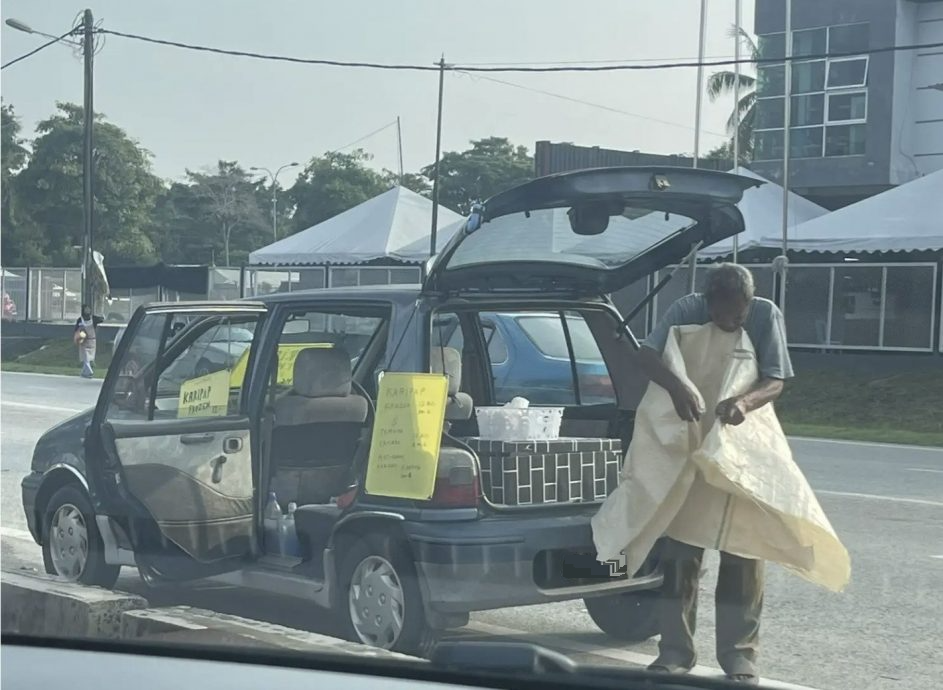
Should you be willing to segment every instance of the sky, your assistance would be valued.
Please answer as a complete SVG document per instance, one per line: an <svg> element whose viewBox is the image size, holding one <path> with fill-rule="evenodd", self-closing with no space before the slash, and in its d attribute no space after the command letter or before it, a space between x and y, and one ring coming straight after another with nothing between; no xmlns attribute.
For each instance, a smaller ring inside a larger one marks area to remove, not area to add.
<svg viewBox="0 0 943 690"><path fill-rule="evenodd" d="M154 172L166 179L182 179L186 169L203 170L221 159L272 168L339 149L387 125L392 125L356 144L372 155L374 167L398 170L396 119L401 121L404 168L412 172L434 160L437 73L393 72L271 62L194 52L108 36L95 58L95 107L152 153ZM477 0L473 3L450 0L212 0L186 1L98 0L90 7L103 28L199 45L308 58L432 65L443 53L448 64L525 63L695 59L697 53L699 0ZM537 140L660 153L691 153L694 149L696 72L694 68L642 72L445 75L443 150L464 150L472 139L502 135L532 151ZM2 99L22 118L23 135L31 136L35 123L51 115L57 101L82 102L82 61L66 46L55 45L1 72ZM63 0L3 0L1 19L15 18L40 31L58 35L66 32L83 6ZM706 56L733 57L734 0L708 0ZM733 97L712 104L705 95L701 131L701 153L721 144ZM45 39L2 26L0 44L4 63L40 45ZM753 29L753 2L743 0L743 26ZM278 180L290 184L293 171L288 170Z"/></svg>

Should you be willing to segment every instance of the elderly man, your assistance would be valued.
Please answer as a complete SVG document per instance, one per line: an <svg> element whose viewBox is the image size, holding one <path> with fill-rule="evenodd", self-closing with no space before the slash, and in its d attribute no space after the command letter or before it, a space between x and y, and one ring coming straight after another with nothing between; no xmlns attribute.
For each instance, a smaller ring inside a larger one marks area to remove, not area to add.
<svg viewBox="0 0 943 690"><path fill-rule="evenodd" d="M709 270L705 291L682 297L671 306L639 350L640 367L652 382L663 387L670 395L678 415L686 421L697 421L702 414L696 394L665 366L661 357L672 326L714 324L724 331L733 332L743 328L751 340L757 355L760 378L745 394L719 402L716 409L716 419L725 424L740 425L749 413L777 399L782 392L784 380L794 376L787 348L783 315L772 301L754 296L754 282L749 270L737 264L721 264ZM715 596L717 656L720 665L731 680L749 683L759 682L755 666L763 595L764 563L722 552ZM698 587L704 549L667 538L663 559L665 581L660 604L660 632L659 655L649 670L678 673L687 672L697 663L694 640Z"/></svg>

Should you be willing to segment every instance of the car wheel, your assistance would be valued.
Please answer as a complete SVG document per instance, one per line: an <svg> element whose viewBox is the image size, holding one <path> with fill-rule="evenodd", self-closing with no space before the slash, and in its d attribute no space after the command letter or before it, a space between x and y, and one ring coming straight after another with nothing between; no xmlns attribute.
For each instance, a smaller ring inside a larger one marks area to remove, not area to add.
<svg viewBox="0 0 943 690"><path fill-rule="evenodd" d="M47 573L60 576L71 581L110 588L114 586L120 571L120 566L106 564L104 557L103 543L95 521L94 511L84 491L76 485L68 485L59 489L51 498L44 511L42 536L44 565Z"/></svg>
<svg viewBox="0 0 943 690"><path fill-rule="evenodd" d="M430 651L440 632L430 627L426 618L414 564L405 549L388 536L380 535L358 536L343 556L338 581L340 586L336 602L336 611L346 638L352 641L403 653L423 656Z"/></svg>
<svg viewBox="0 0 943 690"><path fill-rule="evenodd" d="M594 623L605 633L619 640L633 642L642 642L659 633L657 605L660 596L658 589L648 591L630 592L583 599L587 610Z"/></svg>

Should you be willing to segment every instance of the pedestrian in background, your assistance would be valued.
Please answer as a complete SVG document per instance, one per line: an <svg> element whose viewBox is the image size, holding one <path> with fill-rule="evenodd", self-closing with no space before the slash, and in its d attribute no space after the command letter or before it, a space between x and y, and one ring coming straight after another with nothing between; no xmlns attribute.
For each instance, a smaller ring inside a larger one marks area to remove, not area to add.
<svg viewBox="0 0 943 690"><path fill-rule="evenodd" d="M96 351L96 327L104 321L103 317L93 315L91 307L84 303L81 311L81 315L77 320L74 330L73 339L78 348L79 360L82 366L80 375L84 378L91 378L95 375L93 368Z"/></svg>

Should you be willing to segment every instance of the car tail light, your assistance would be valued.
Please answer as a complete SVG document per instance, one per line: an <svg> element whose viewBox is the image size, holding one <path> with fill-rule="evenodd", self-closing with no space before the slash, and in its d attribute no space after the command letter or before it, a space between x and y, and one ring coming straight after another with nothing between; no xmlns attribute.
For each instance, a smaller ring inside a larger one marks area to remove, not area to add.
<svg viewBox="0 0 943 690"><path fill-rule="evenodd" d="M466 453L445 453L440 458L434 492L430 502L434 505L440 507L477 507L480 499L480 486L477 465L473 457Z"/></svg>
<svg viewBox="0 0 943 690"><path fill-rule="evenodd" d="M580 377L581 391L581 395L592 395L597 397L606 398L614 397L614 389L612 381L609 375L584 375Z"/></svg>

